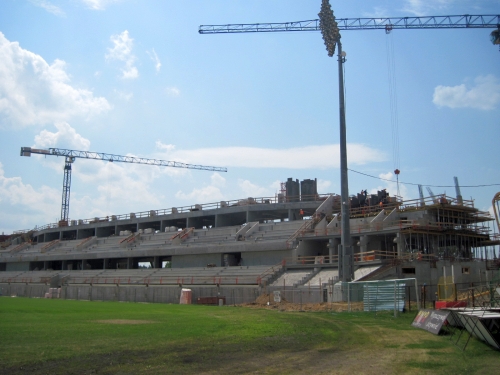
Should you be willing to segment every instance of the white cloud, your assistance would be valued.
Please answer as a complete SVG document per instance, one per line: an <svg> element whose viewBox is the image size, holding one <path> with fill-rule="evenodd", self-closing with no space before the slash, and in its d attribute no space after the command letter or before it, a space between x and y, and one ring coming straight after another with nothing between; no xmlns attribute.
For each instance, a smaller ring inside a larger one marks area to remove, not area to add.
<svg viewBox="0 0 500 375"><path fill-rule="evenodd" d="M185 193L181 190L176 193L175 197L182 200L186 200L192 202L204 203L220 201L224 199L224 196L221 190L226 184L226 179L216 172L211 175L210 180L210 185L198 189L194 189L189 193Z"/></svg>
<svg viewBox="0 0 500 375"><path fill-rule="evenodd" d="M81 0L87 7L93 10L103 10L110 4L117 2L119 0Z"/></svg>
<svg viewBox="0 0 500 375"><path fill-rule="evenodd" d="M33 216L47 220L46 213L53 212L60 212L61 194L59 190L43 186L39 190L34 189L31 185L23 183L21 177L6 177L1 162L0 164L0 204L5 205L16 206L16 211L23 211L23 208L29 211L30 220ZM16 222L16 225L21 225L21 222ZM24 219L29 216L27 214ZM12 219L9 213L9 218Z"/></svg>
<svg viewBox="0 0 500 375"><path fill-rule="evenodd" d="M402 10L413 14L416 16L426 16L436 11L440 11L448 8L455 0L406 0Z"/></svg>
<svg viewBox="0 0 500 375"><path fill-rule="evenodd" d="M269 168L306 169L314 168L323 169L338 168L340 164L339 157L339 145L308 146L286 149L270 149L246 147L231 147L207 148L188 150L178 150L170 145L163 159L169 159L187 163L226 167ZM386 155L381 151L359 144L348 144L349 165L359 165L377 161L377 162L386 160ZM163 144L158 141L157 148Z"/></svg>
<svg viewBox="0 0 500 375"><path fill-rule="evenodd" d="M479 76L474 80L475 84L473 87L468 87L464 84L453 86L437 86L434 91L433 99L433 103L438 106L441 107L445 106L451 108L472 108L484 110L493 110L500 101L500 84L495 76L491 75Z"/></svg>
<svg viewBox="0 0 500 375"><path fill-rule="evenodd" d="M386 173L382 173L378 176L382 181L384 185L380 185L376 188L370 189L370 194L377 194L377 191L380 190L386 189L390 196L396 196L398 191L398 186L395 175L391 172ZM403 184L399 182L399 196L404 197L408 197L408 191L407 187Z"/></svg>
<svg viewBox="0 0 500 375"><path fill-rule="evenodd" d="M131 100L133 96L133 93L131 92L126 92L118 90L115 89L114 91L121 100L127 101L127 102Z"/></svg>
<svg viewBox="0 0 500 375"><path fill-rule="evenodd" d="M66 62L57 59L50 65L40 56L21 48L17 42L11 42L0 32L0 92L0 119L4 123L16 126L34 125L65 121L75 116L84 116L89 117L110 110L111 106L105 98L99 97L94 97L92 91L72 87L69 83L71 77L65 72Z"/></svg>
<svg viewBox="0 0 500 375"><path fill-rule="evenodd" d="M134 65L136 58L132 53L133 43L133 39L129 37L129 32L126 30L121 33L122 34L112 35L110 38L113 44L113 48L108 48L108 54L106 54L106 60L116 60L124 62L125 64L124 68L121 69L122 73L121 78L126 79L133 79L137 78L139 74L137 69Z"/></svg>
<svg viewBox="0 0 500 375"><path fill-rule="evenodd" d="M238 181L238 185L240 188L243 194L243 196L250 197L267 197L274 196L275 192L273 191L269 188L261 187L253 183L248 180L239 179Z"/></svg>
<svg viewBox="0 0 500 375"><path fill-rule="evenodd" d="M44 9L48 12L57 16L65 17L65 12L60 8L51 3L51 2L43 0L30 0L30 2L36 6L40 7Z"/></svg>
<svg viewBox="0 0 500 375"><path fill-rule="evenodd" d="M281 190L281 182L280 180L276 180L270 184L270 188L272 188L275 193L279 193Z"/></svg>
<svg viewBox="0 0 500 375"><path fill-rule="evenodd" d="M165 150L166 152L170 152L174 150L175 149L175 145L169 144L164 144L160 141L158 139L155 144L158 149Z"/></svg>
<svg viewBox="0 0 500 375"><path fill-rule="evenodd" d="M151 59L155 64L155 68L157 72L159 72L161 68L161 64L162 65L154 49L154 47L151 52L151 53L148 51L146 51L148 55L149 55Z"/></svg>
<svg viewBox="0 0 500 375"><path fill-rule="evenodd" d="M79 134L67 122L62 122L54 124L58 131L56 132L51 132L47 130L42 130L39 134L35 136L35 145L32 147L39 148L49 148L53 147L74 149L87 151L90 147L90 141Z"/></svg>
<svg viewBox="0 0 500 375"><path fill-rule="evenodd" d="M167 87L165 90L168 96L176 97L180 95L180 90L178 88L174 87Z"/></svg>
<svg viewBox="0 0 500 375"><path fill-rule="evenodd" d="M317 182L317 190L319 194L324 194L330 192L328 190L332 184L331 181L323 180L319 179Z"/></svg>
<svg viewBox="0 0 500 375"><path fill-rule="evenodd" d="M226 183L226 179L219 174L219 173L216 172L212 174L211 179L211 185L217 187L224 187Z"/></svg>
<svg viewBox="0 0 500 375"><path fill-rule="evenodd" d="M223 200L223 195L219 188L211 185L198 189L194 189L189 193L183 193L182 191L178 191L175 195L175 197L182 200L186 200L192 202L204 203L209 202L214 202Z"/></svg>

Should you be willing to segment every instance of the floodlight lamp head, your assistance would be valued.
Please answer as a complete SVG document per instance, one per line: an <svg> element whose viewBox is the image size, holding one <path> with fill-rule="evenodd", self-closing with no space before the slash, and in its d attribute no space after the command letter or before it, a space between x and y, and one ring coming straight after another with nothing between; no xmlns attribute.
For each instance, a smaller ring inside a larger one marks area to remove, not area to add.
<svg viewBox="0 0 500 375"><path fill-rule="evenodd" d="M335 46L340 37L339 29L334 17L333 12L330 5L329 0L322 0L322 4L320 12L318 15L320 20L319 24L325 44L327 48L328 54L331 58L334 54L335 50Z"/></svg>

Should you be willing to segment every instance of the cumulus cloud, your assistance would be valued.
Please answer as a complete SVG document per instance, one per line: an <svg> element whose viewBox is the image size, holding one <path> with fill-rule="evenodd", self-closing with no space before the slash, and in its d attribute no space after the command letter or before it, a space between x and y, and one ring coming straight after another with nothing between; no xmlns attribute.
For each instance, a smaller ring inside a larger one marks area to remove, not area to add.
<svg viewBox="0 0 500 375"><path fill-rule="evenodd" d="M433 99L433 103L439 107L460 108L471 108L485 110L491 110L495 108L500 101L500 84L495 76L491 75L480 76L475 79L472 87L465 84L454 86L437 86L434 91Z"/></svg>
<svg viewBox="0 0 500 375"><path fill-rule="evenodd" d="M212 174L211 179L211 185L212 185L216 187L224 187L226 183L226 179L219 174L219 173L216 172Z"/></svg>
<svg viewBox="0 0 500 375"><path fill-rule="evenodd" d="M35 136L35 145L32 147L39 148L49 148L53 147L74 149L87 151L90 147L90 141L79 134L67 122L55 123L56 132L51 132L45 129Z"/></svg>
<svg viewBox="0 0 500 375"><path fill-rule="evenodd" d="M0 32L0 92L0 118L1 122L15 126L21 126L36 125L64 121L76 116L82 116L89 117L110 110L111 106L105 98L95 97L91 91L70 86L70 78L66 71L66 63L61 60L56 60L50 65L40 56L20 47L18 42L11 42Z"/></svg>
<svg viewBox="0 0 500 375"><path fill-rule="evenodd" d="M28 217L32 218L34 216L38 218L44 218L45 221L48 220L47 213L52 212L59 212L61 199L61 194L59 190L43 186L37 190L29 184L25 184L20 177L6 177L2 165L0 162L0 202L2 205L15 206L18 212L21 211L20 221L15 223L22 226ZM24 215L24 209L29 210L29 215ZM9 214L10 221L13 217ZM20 229L19 227L12 229Z"/></svg>
<svg viewBox="0 0 500 375"><path fill-rule="evenodd" d="M103 10L109 5L118 1L119 0L81 0L89 9L96 10Z"/></svg>
<svg viewBox="0 0 500 375"><path fill-rule="evenodd" d="M156 71L159 72L161 68L161 64L162 65L154 49L154 47L151 52L147 51L146 51L147 53L150 57L153 62L154 62Z"/></svg>
<svg viewBox="0 0 500 375"><path fill-rule="evenodd" d="M125 63L124 67L121 70L122 73L121 78L126 79L133 79L137 78L139 74L137 69L134 65L136 58L132 53L133 43L133 39L129 37L129 32L126 30L119 34L113 35L109 38L113 44L113 48L108 48L108 52L106 55L106 60L117 60Z"/></svg>
<svg viewBox="0 0 500 375"><path fill-rule="evenodd" d="M223 195L220 189L215 186L211 185L197 189L193 189L190 193L185 193L179 190L175 195L176 199L186 200L192 202L204 203L209 202L213 202L223 200Z"/></svg>
<svg viewBox="0 0 500 375"><path fill-rule="evenodd" d="M324 194L329 192L329 189L332 184L331 181L323 180L319 179L317 182L317 190L319 194Z"/></svg>
<svg viewBox="0 0 500 375"><path fill-rule="evenodd" d="M249 180L239 179L238 181L238 185L242 192L243 196L250 197L267 197L274 196L275 192L272 189L272 187L266 188L267 187L262 187L253 183Z"/></svg>
<svg viewBox="0 0 500 375"><path fill-rule="evenodd" d="M61 17L65 16L65 12L60 8L48 1L42 0L30 0L30 2L36 6L40 7L47 11L48 12L57 16L61 16Z"/></svg>
<svg viewBox="0 0 500 375"><path fill-rule="evenodd" d="M340 167L339 152L339 145L308 146L286 149L273 149L246 147L233 147L205 148L189 150L178 150L172 145L164 146L159 140L156 147L163 148L167 151L165 158L188 163L230 167L263 168L274 168L305 169L316 168L321 169L336 168ZM387 159L386 155L381 151L359 144L348 144L349 165L360 165L376 161L383 161ZM165 147L169 147L168 151Z"/></svg>

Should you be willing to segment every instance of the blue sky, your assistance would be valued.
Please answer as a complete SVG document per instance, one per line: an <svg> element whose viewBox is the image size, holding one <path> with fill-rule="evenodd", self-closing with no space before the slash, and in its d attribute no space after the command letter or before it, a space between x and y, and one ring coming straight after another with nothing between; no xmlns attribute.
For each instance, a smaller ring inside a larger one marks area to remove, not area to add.
<svg viewBox="0 0 500 375"><path fill-rule="evenodd" d="M319 193L340 193L338 106L338 76L335 58L328 58L320 32L198 35L199 24L216 24L296 21L316 18L322 1L276 0L195 0L173 1L126 0L2 0L0 10L0 234L56 222L60 216L64 159L56 157L19 157L20 146L70 148L229 168L227 173L113 163L77 159L73 166L70 208L70 219L80 219L251 197L273 197L289 176L297 179L318 178ZM417 183L454 197L453 176L458 177L464 199L474 199L476 208L490 210L492 197L500 188L498 143L500 138L500 51L489 40L491 29L445 30L396 30L387 36L383 30L342 32L343 47L347 54L345 69L348 154L349 168L367 175L349 172L349 193L385 188L396 194L394 168L400 168L400 192L406 200L418 198ZM500 14L499 0L330 1L336 17L423 16L427 15ZM397 124L397 138L392 137Z"/></svg>

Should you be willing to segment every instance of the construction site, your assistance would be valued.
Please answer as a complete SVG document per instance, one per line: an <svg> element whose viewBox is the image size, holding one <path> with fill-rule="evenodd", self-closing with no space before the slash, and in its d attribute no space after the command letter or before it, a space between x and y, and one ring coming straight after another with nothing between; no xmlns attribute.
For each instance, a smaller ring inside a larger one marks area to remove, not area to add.
<svg viewBox="0 0 500 375"><path fill-rule="evenodd" d="M393 309L399 311L444 303L447 308L488 308L497 314L500 303L500 246L498 207L500 196L496 195L492 202L496 218L474 206L474 199L463 199L455 177L455 196L433 193L429 188L427 197L419 185L419 199L405 199L399 195L391 195L385 190L364 190L356 194L349 194L347 179L347 160L343 90L340 86L340 193L319 193L317 179L296 180L289 178L281 184L281 190L273 197L246 197L239 199L73 220L69 214L72 163L78 158L226 172L221 168L74 150L21 147L21 157L33 154L65 157L61 215L60 221L4 236L0 248L0 295L85 300L223 305L250 304L275 307L281 304L317 304L319 309L332 303L354 303L359 310ZM321 29L329 55L333 56L336 45L339 56L339 85L343 85L342 68L345 58L341 48L338 24L323 14L322 24L293 25L295 31ZM200 28L199 33L253 32L251 25L222 25ZM396 28L428 28L428 24L411 24L385 19L376 26L389 32ZM492 23L485 24L464 16L459 22L447 27L491 27ZM361 24L357 20L346 24L340 29L374 28L371 23ZM500 349L497 322L492 345ZM498 33L493 34L495 45L500 43ZM271 31L260 24L258 31ZM439 19L434 28L444 27ZM492 229L495 218L498 231ZM270 25L272 31L283 31Z"/></svg>
<svg viewBox="0 0 500 375"><path fill-rule="evenodd" d="M200 297L224 296L227 304L254 302L260 294L274 290L308 290L308 302L320 303L342 298L334 295L332 288L339 282L339 246L341 239L339 194L317 194L315 180L300 181L289 178L280 194L271 198L250 198L206 204L49 224L34 231L14 234L2 244L0 255L0 286L4 295L43 297L49 288L58 288L60 298L138 301L178 303L182 288L191 288L193 304ZM351 196L351 210L350 223L353 248L353 281L416 278L419 284L438 285L441 277L452 278L453 283L467 285L473 282L494 280L500 264L494 247L500 243L498 235L490 233L489 223L495 219L487 212L482 212L461 197L435 196L406 201L380 190L377 194ZM434 300L434 292L428 291L428 301Z"/></svg>

